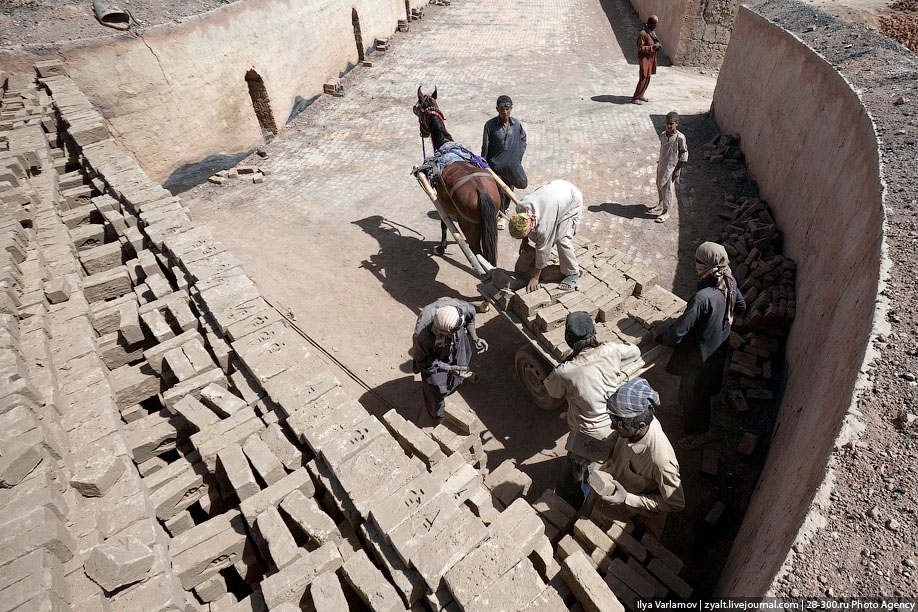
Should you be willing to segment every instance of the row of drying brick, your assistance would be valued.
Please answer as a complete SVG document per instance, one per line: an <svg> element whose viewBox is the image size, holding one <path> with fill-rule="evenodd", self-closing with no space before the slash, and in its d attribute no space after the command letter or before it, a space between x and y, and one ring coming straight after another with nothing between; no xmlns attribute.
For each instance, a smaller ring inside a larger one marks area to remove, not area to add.
<svg viewBox="0 0 918 612"><path fill-rule="evenodd" d="M3 510L2 599L5 609L38 608L58 610L79 609L139 609L145 592L149 601L181 601L182 591L170 574L165 535L147 511L148 503L137 471L127 469L131 457L120 432L113 392L106 379L107 371L95 349L86 300L70 299L61 288L79 281L82 270L58 212L58 170L66 165L64 151L52 145L58 136L47 132L47 125L56 125L47 100L26 80L7 81L5 100L15 95L42 108L11 128L6 139L15 155L9 158L2 193L14 192L15 198L3 202L19 206L2 220L9 248L5 248L4 275L15 299L15 309L7 313L11 342L3 347L4 363L15 362L17 385L5 388L1 411L4 449L27 443L33 458L19 468L31 467L28 473L14 475L0 499ZM141 588L115 593L122 585L144 579L146 584ZM32 160L24 168L21 159Z"/></svg>

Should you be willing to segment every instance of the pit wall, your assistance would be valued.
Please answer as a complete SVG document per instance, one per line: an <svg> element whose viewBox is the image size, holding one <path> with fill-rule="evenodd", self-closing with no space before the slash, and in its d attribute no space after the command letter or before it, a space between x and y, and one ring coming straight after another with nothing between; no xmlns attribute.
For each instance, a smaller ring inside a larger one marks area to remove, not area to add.
<svg viewBox="0 0 918 612"><path fill-rule="evenodd" d="M883 189L877 139L873 122L851 85L826 61L795 36L745 6L739 9L731 41L714 92L713 108L720 131L739 133L749 170L785 232L785 254L797 261L797 312L786 346L787 369L786 386L766 464L718 586L722 595L765 595L803 525L811 523L810 506L826 477L829 454L852 408L858 373L864 362L872 329L883 261Z"/></svg>
<svg viewBox="0 0 918 612"><path fill-rule="evenodd" d="M644 24L651 14L656 14L660 19L656 32L663 46L663 53L676 65L718 67L723 60L731 35L735 13L739 4L738 0L631 0L631 4Z"/></svg>
<svg viewBox="0 0 918 612"><path fill-rule="evenodd" d="M121 147L135 157L152 179L161 182L174 170L214 155L248 151L265 141L247 88L246 73L253 69L265 82L275 126L282 127L295 108L323 94L323 84L335 79L359 62L351 11L356 9L365 53L373 49L376 39L389 38L406 15L405 0L308 0L308 9L288 0L239 1L177 25L163 25L111 37L44 47L43 55L1 56L8 70L45 60L62 58L72 79L100 110Z"/></svg>

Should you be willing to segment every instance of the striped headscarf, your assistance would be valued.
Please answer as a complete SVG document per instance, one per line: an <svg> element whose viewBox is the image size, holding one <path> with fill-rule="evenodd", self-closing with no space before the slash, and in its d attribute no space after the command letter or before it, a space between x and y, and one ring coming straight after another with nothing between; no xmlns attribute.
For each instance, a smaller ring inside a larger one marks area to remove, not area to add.
<svg viewBox="0 0 918 612"><path fill-rule="evenodd" d="M736 283L729 265L729 257L725 249L722 245L712 242L704 242L696 248L695 257L696 272L703 278L711 277L715 279L717 289L724 293L727 304L725 311L725 320L728 325L732 325Z"/></svg>

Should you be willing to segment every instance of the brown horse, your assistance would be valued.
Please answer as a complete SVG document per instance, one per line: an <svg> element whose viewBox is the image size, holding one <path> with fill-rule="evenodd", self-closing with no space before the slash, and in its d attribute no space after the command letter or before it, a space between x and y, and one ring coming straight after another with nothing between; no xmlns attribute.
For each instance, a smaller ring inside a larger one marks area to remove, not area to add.
<svg viewBox="0 0 918 612"><path fill-rule="evenodd" d="M492 265L497 265L497 217L500 204L500 192L497 184L488 171L470 162L456 161L444 166L436 185L437 197L447 214L456 217L460 228L473 253L480 254ZM421 138L430 137L435 150L454 139L446 129L443 116L436 102L437 90L429 95L423 94L420 86L417 92L418 100L412 111L418 116ZM436 250L440 255L445 251L447 230L446 225L441 221L441 241Z"/></svg>

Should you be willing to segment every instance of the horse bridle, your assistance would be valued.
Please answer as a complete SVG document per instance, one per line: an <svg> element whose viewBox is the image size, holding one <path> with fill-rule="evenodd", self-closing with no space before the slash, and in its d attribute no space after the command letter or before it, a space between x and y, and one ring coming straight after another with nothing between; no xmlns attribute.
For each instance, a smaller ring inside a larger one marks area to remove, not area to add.
<svg viewBox="0 0 918 612"><path fill-rule="evenodd" d="M436 116L445 123L445 118L431 95L425 95L423 99L418 101L413 107L413 112L419 119L420 132L422 138L430 137L431 133L428 123L428 119L431 115Z"/></svg>

